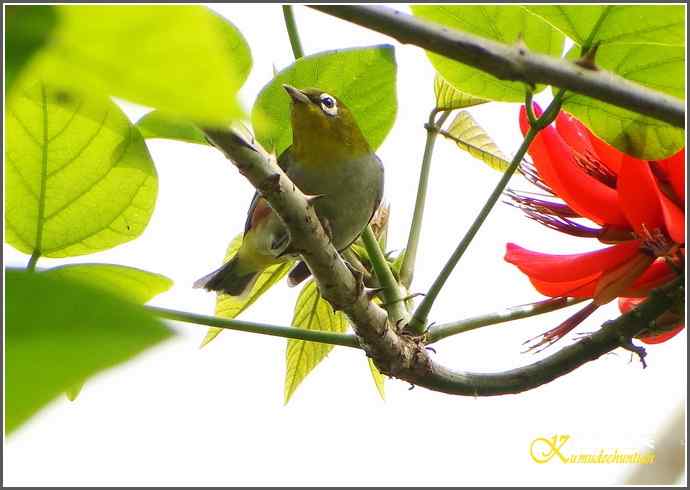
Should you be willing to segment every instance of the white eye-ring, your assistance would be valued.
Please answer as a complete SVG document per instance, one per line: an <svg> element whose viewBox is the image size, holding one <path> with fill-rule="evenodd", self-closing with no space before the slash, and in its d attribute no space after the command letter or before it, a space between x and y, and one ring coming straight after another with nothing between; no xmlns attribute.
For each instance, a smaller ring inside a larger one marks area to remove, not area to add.
<svg viewBox="0 0 690 490"><path fill-rule="evenodd" d="M338 112L337 104L335 99L327 93L323 93L320 97L321 105L322 110L327 114L331 116L336 116Z"/></svg>

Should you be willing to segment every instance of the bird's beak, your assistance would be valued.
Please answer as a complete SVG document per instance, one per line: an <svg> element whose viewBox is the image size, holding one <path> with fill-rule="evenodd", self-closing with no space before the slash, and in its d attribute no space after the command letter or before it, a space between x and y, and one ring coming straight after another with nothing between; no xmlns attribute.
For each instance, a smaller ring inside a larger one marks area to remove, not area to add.
<svg viewBox="0 0 690 490"><path fill-rule="evenodd" d="M287 84L282 84L283 87L291 98L295 103L309 103L310 101L306 94L296 88L292 86Z"/></svg>

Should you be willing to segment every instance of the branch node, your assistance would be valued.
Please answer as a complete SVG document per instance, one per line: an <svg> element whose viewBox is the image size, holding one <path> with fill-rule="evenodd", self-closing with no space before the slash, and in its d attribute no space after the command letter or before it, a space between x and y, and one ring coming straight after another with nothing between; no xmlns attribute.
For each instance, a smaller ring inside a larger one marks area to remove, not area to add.
<svg viewBox="0 0 690 490"><path fill-rule="evenodd" d="M621 337L620 342L620 346L624 349L629 351L638 356L644 370L647 366L645 359L647 355L646 349L642 346L636 345L633 343L631 338L625 337Z"/></svg>
<svg viewBox="0 0 690 490"><path fill-rule="evenodd" d="M520 56L524 56L527 52L528 51L528 47L525 42L524 40L524 36L523 31L519 32L515 43L515 47L517 48L518 53Z"/></svg>
<svg viewBox="0 0 690 490"><path fill-rule="evenodd" d="M581 67L589 70L598 71L598 68L595 63L595 59L598 49L600 45L600 41L598 41L588 49L579 59L574 62L577 65Z"/></svg>

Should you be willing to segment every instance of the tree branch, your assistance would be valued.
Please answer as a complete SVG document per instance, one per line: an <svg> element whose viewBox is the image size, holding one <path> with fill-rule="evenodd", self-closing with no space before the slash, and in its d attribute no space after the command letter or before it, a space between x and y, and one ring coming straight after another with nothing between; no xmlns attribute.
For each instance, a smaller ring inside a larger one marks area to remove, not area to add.
<svg viewBox="0 0 690 490"><path fill-rule="evenodd" d="M360 348L356 335L315 330L310 330L294 327L264 324L235 319L229 319L186 312L151 306L143 307L155 315L166 319L238 331L316 342L355 348Z"/></svg>
<svg viewBox="0 0 690 490"><path fill-rule="evenodd" d="M402 43L412 44L489 73L502 80L520 81L530 84L548 84L581 94L664 121L679 128L685 128L685 103L681 100L634 83L608 71L588 69L566 60L529 52L522 47L505 45L485 38L445 28L393 9L381 6L347 5L310 5L315 9L393 37Z"/></svg>
<svg viewBox="0 0 690 490"><path fill-rule="evenodd" d="M607 323L600 331L534 364L503 373L487 374L455 372L438 364L428 356L423 337L402 335L389 325L385 311L367 299L362 282L356 280L328 239L315 212L303 194L278 167L274 158L267 154L258 144L244 139L239 133L232 130L205 129L206 135L237 167L240 171L268 201L287 226L293 246L300 252L316 279L323 297L336 309L344 311L350 320L360 345L382 373L437 391L453 394L483 396L516 393L539 386L567 373L613 349L623 346L630 348L631 338L648 327L650 323L671 306L678 295L684 295L681 278L651 293L649 299L629 313Z"/></svg>

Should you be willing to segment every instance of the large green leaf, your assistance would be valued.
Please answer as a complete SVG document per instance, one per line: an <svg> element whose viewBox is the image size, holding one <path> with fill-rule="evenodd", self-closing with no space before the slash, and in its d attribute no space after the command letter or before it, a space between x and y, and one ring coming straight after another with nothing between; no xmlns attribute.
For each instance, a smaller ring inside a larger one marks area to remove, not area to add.
<svg viewBox="0 0 690 490"><path fill-rule="evenodd" d="M37 82L28 86L17 85L17 93L8 103L6 115L7 144L6 149L6 241L20 251L51 257L60 257L86 254L110 248L139 236L147 225L154 208L157 192L157 175L142 137L116 105L106 98L82 97Z"/></svg>
<svg viewBox="0 0 690 490"><path fill-rule="evenodd" d="M231 319L236 317L248 308L267 291L288 273L295 261L288 261L283 263L270 266L261 273L249 292L246 296L242 297L231 296L226 294L218 294L216 302L215 314L218 316ZM242 233L233 239L229 245L223 262L226 263L235 256L241 245L242 241ZM206 345L217 337L224 329L211 326L201 344L201 348Z"/></svg>
<svg viewBox="0 0 690 490"><path fill-rule="evenodd" d="M531 12L541 17L569 37L578 45L587 47L598 41L602 44L614 43L668 45L684 46L685 32L684 6L680 5L536 5L524 7Z"/></svg>
<svg viewBox="0 0 690 490"><path fill-rule="evenodd" d="M6 273L5 378L5 428L9 434L54 398L88 377L129 359L135 355L169 337L173 333L140 306L86 284L64 278L9 269Z"/></svg>
<svg viewBox="0 0 690 490"><path fill-rule="evenodd" d="M285 83L301 88L316 87L337 97L350 109L363 133L374 150L380 146L394 123L397 108L396 91L396 64L392 45L378 46L329 51L301 58L277 74L272 81L261 90L252 110L252 124L259 142L266 148L279 154L291 144L290 110L289 98L281 85Z"/></svg>
<svg viewBox="0 0 690 490"><path fill-rule="evenodd" d="M164 276L136 268L112 264L71 264L41 271L41 274L56 278L77 281L136 303L144 304L159 294L168 290L174 282ZM74 401L82 390L85 381L83 380L67 389L66 396L70 401Z"/></svg>
<svg viewBox="0 0 690 490"><path fill-rule="evenodd" d="M493 169L503 172L507 169L510 163L502 152L486 132L474 119L468 111L460 111L451 124L446 132L442 133L443 135L451 138L459 148L467 152L475 158L483 162Z"/></svg>
<svg viewBox="0 0 690 490"><path fill-rule="evenodd" d="M602 102L583 95L571 94L564 101L563 108L579 119L598 136L621 151L640 158L653 160L671 156L685 146L685 134L684 130L643 115ZM685 84L685 62L684 47L647 44L628 44L616 43L602 46L598 49L596 60L600 67L613 71L627 79L679 98L684 100ZM573 59L579 57L579 49L573 48L568 54L568 58Z"/></svg>
<svg viewBox="0 0 690 490"><path fill-rule="evenodd" d="M507 44L513 44L521 37L531 51L559 57L563 52L564 37L560 32L519 6L461 5L448 5L438 6L416 5L411 7L413 14L423 19L437 23L449 28L470 33ZM521 83L501 80L480 70L427 51L428 56L436 70L459 91L480 98L502 101L519 102L524 100L526 87ZM539 85L537 92L545 87Z"/></svg>
<svg viewBox="0 0 690 490"><path fill-rule="evenodd" d="M133 302L143 304L149 301L159 294L169 290L173 283L170 279L164 276L136 268L112 264L92 264L76 264L61 266L40 272L48 276L81 282Z"/></svg>
<svg viewBox="0 0 690 490"><path fill-rule="evenodd" d="M447 111L469 107L489 102L489 100L476 97L469 95L458 90L443 78L440 74L436 73L434 81L434 90L436 101L436 109L440 111Z"/></svg>
<svg viewBox="0 0 690 490"><path fill-rule="evenodd" d="M335 312L329 303L322 298L315 280L310 280L301 291L296 303L292 322L292 326L310 330L316 330L343 333L347 328L347 321L345 315L341 312ZM286 360L285 392L285 403L287 403L299 385L306 377L327 355L333 349L332 345L321 343L289 339L287 343Z"/></svg>
<svg viewBox="0 0 690 490"><path fill-rule="evenodd" d="M196 6L167 5L163 6L146 5L74 6L59 6L60 22L51 39L50 45L37 56L32 63L42 79L51 81L61 86L116 96L205 124L223 124L243 115L235 96L251 69L251 53L241 33L230 23L204 7Z"/></svg>
<svg viewBox="0 0 690 490"><path fill-rule="evenodd" d="M557 6L530 6L526 8L566 34L578 45L569 51L567 58L573 60L581 56L582 52L597 42L601 44L596 55L597 66L611 71L629 80L684 100L685 86L685 30L684 7L679 5L609 5L589 6L561 5ZM672 155L684 146L684 131L654 119L581 95L572 94L566 97L563 107L579 119L597 135L623 152L645 159L657 159Z"/></svg>
<svg viewBox="0 0 690 490"><path fill-rule="evenodd" d="M208 144L203 132L194 124L185 119L155 110L148 113L137 121L136 126L139 130L145 139L158 138L175 140L206 145Z"/></svg>
<svg viewBox="0 0 690 490"><path fill-rule="evenodd" d="M6 28L5 39L5 90L8 94L19 72L40 48L45 45L57 22L57 16L55 12L55 7L44 5L8 5L5 9L5 24Z"/></svg>

